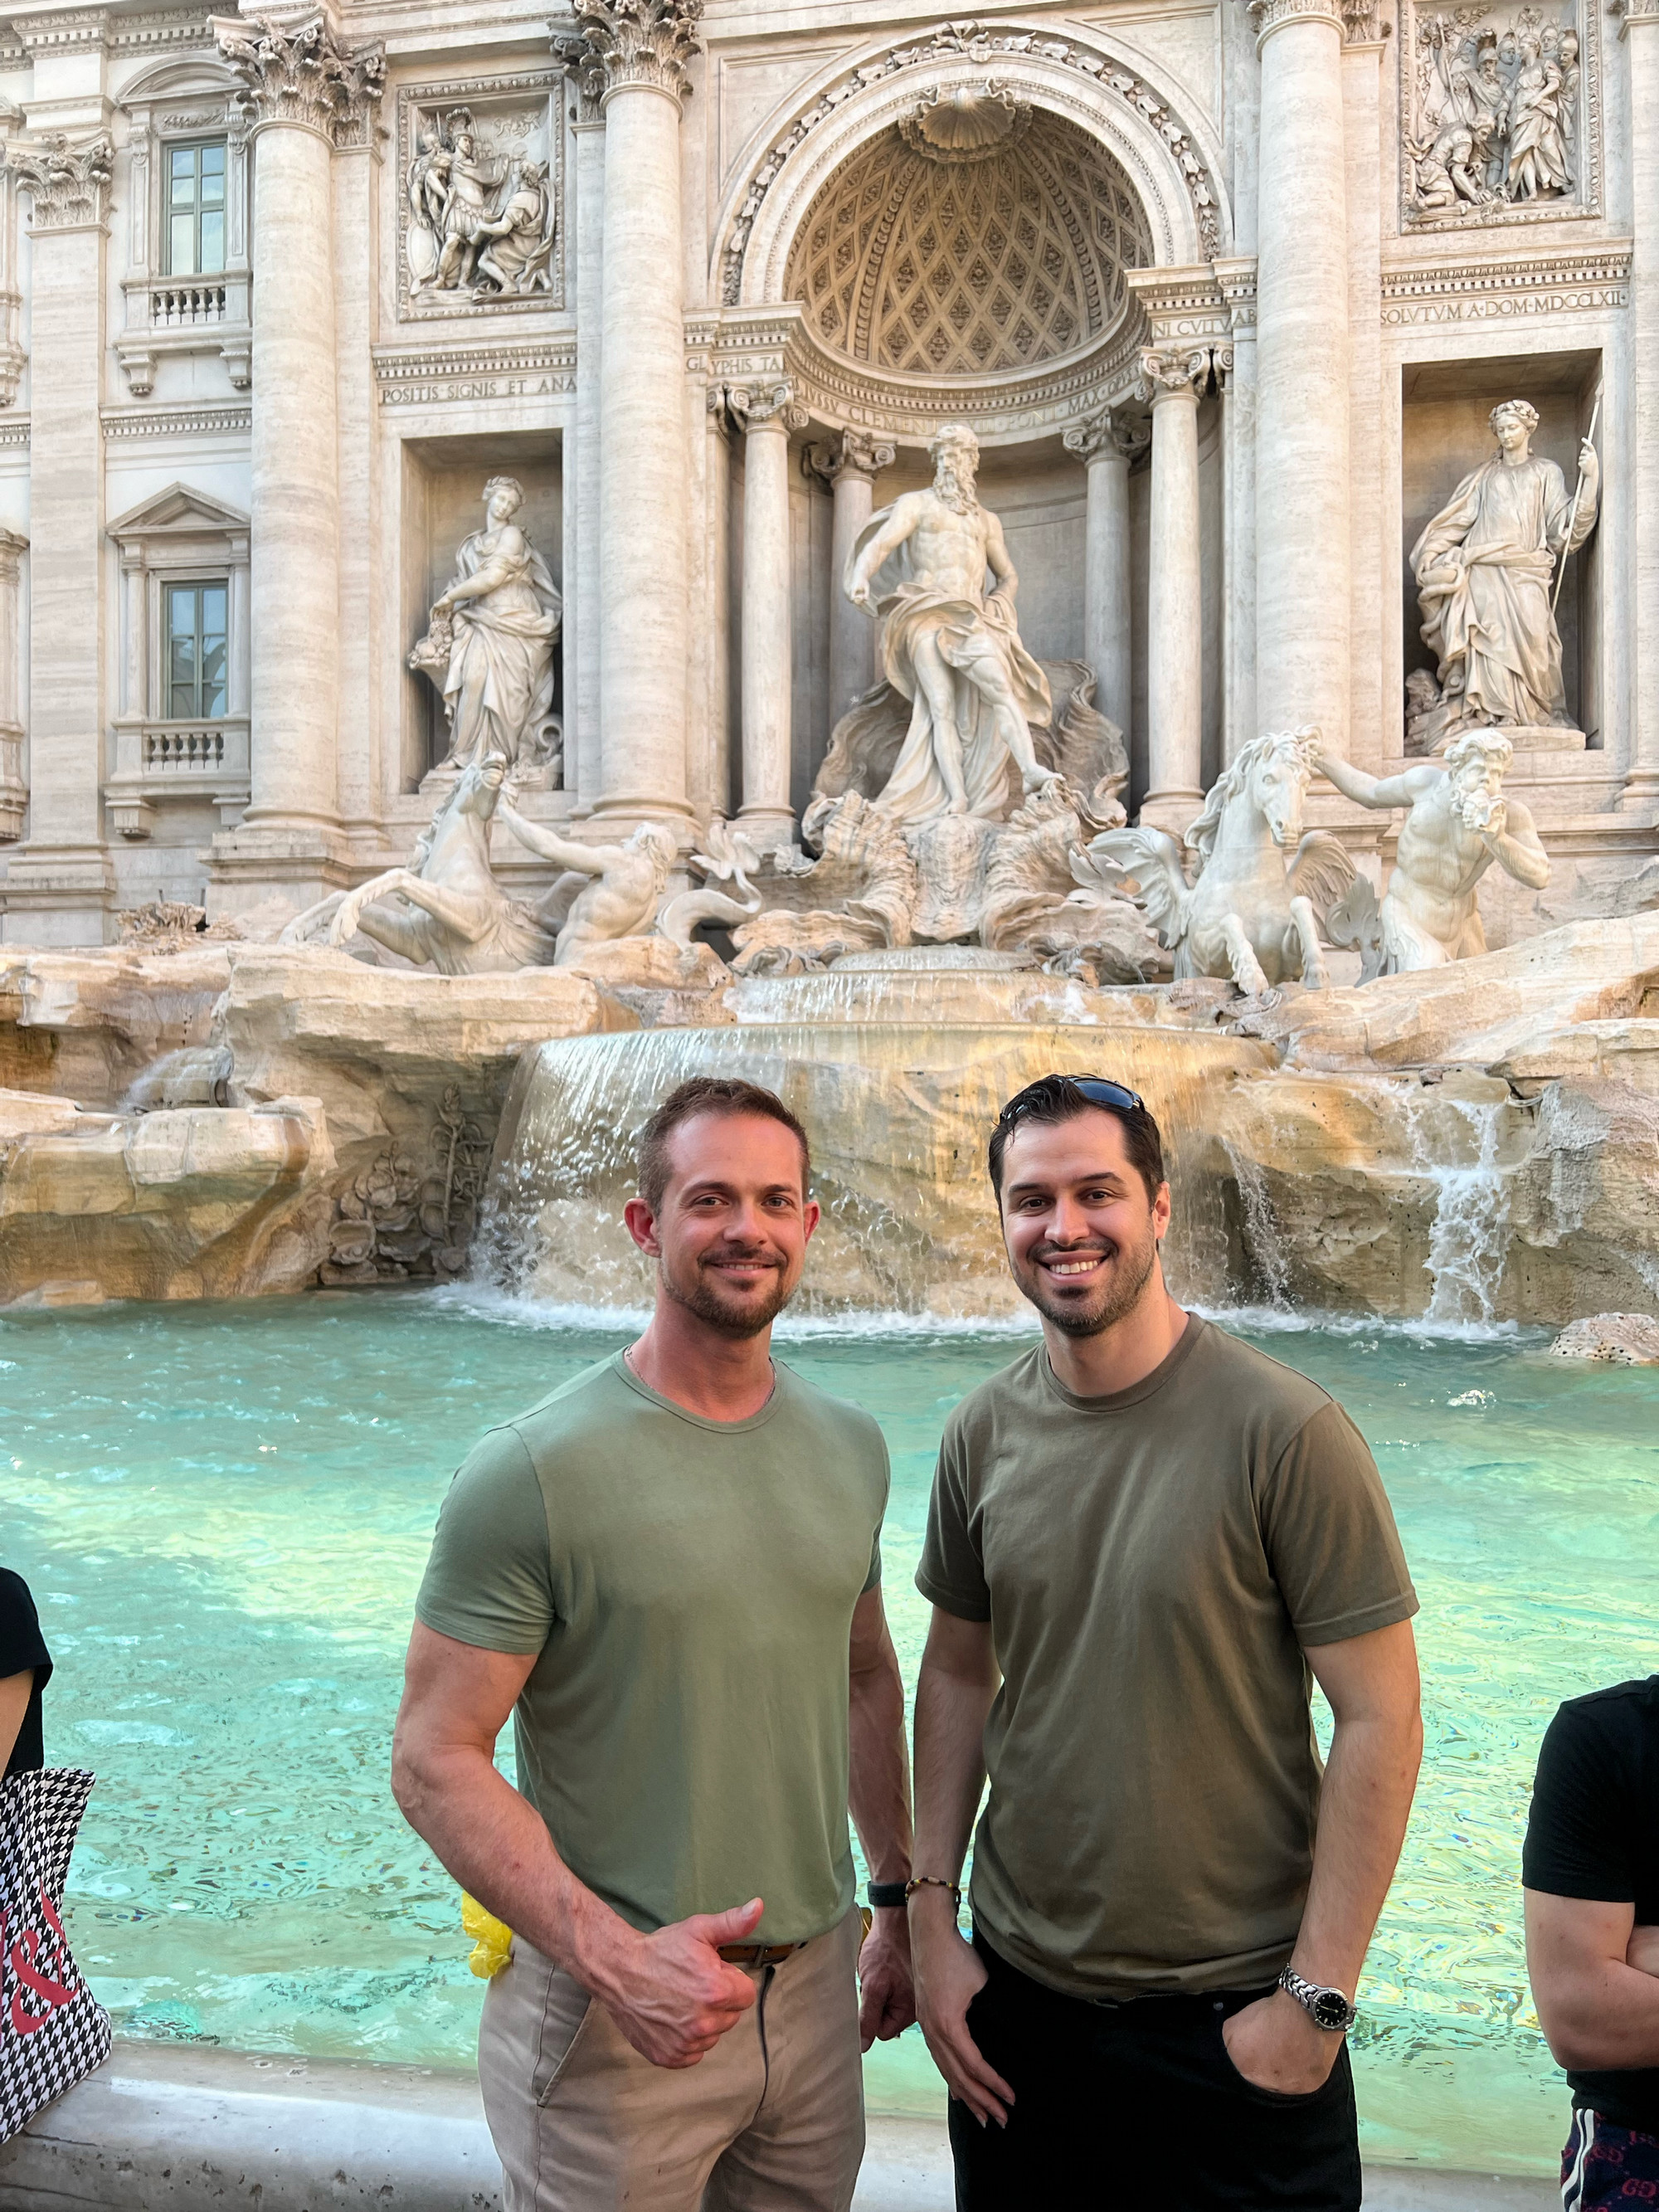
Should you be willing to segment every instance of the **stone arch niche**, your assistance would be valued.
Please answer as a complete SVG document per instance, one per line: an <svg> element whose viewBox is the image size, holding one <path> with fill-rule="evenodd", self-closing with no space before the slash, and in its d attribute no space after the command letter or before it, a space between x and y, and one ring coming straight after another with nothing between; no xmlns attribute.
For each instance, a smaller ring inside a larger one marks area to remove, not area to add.
<svg viewBox="0 0 1659 2212"><path fill-rule="evenodd" d="M1054 37L1012 26L952 23L921 40L842 60L772 121L766 142L740 169L714 229L718 283L727 325L803 302L787 365L799 398L816 418L916 441L948 417L966 416L988 441L1041 435L1127 395L1136 384L1146 320L1122 279L1128 268L1197 270L1226 251L1231 226L1206 127L1182 113L1143 61L1121 62L1085 30Z"/></svg>

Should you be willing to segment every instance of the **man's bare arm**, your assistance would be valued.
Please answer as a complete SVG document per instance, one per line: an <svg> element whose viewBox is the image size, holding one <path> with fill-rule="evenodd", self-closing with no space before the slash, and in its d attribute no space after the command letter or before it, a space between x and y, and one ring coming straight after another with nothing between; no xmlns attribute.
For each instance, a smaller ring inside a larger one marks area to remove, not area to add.
<svg viewBox="0 0 1659 2212"><path fill-rule="evenodd" d="M870 601L870 582L884 562L904 544L916 525L915 495L905 495L895 505L888 520L866 544L852 565L846 582L847 596L856 605L867 607Z"/></svg>
<svg viewBox="0 0 1659 2212"><path fill-rule="evenodd" d="M988 524L987 544L987 563L994 578L996 594L1012 605L1017 597L1019 579L1009 553L1000 517L984 509Z"/></svg>
<svg viewBox="0 0 1659 2212"><path fill-rule="evenodd" d="M1423 770L1409 770L1391 778L1376 778L1354 767L1337 753L1328 750L1321 753L1318 767L1336 788L1355 802L1371 809L1386 810L1409 807L1422 787Z"/></svg>
<svg viewBox="0 0 1659 2212"><path fill-rule="evenodd" d="M902 1682L878 1586L862 1595L854 1611L849 1648L849 1806L872 1878L884 1882L908 1880L911 1863L911 1814ZM915 2019L906 1916L885 1908L876 1913L860 1955L862 2047L897 2035Z"/></svg>
<svg viewBox="0 0 1659 2212"><path fill-rule="evenodd" d="M1636 1928L1632 1905L1565 1898L1526 1888L1524 1895L1528 1967L1539 2020L1553 2054L1563 2068L1621 2069L1659 2067L1659 1964L1653 1928Z"/></svg>
<svg viewBox="0 0 1659 2212"><path fill-rule="evenodd" d="M1419 1676L1413 1631L1408 1621L1305 1650L1309 1663L1332 1707L1336 1726L1322 1793L1309 1895L1291 1964L1309 1981L1342 1990L1351 1999L1400 1854L1420 1763L1422 1743ZM1305 2094L1321 2084L1334 2061L1339 2039L1320 2029L1288 1994L1277 1990L1230 2019L1224 2033L1233 2063L1249 2079L1284 2094Z"/></svg>
<svg viewBox="0 0 1659 2212"><path fill-rule="evenodd" d="M762 1916L760 1899L723 1913L697 1916L645 1936L631 1927L574 1876L561 1858L543 1819L494 1766L495 1744L535 1663L535 1655L499 1654L460 1643L417 1623L412 1634L393 1746L392 1789L403 1814L454 1878L489 1911L564 1969L602 2002L633 2046L657 2065L694 2065L755 2000L754 1984L717 1957L719 1946L745 1941Z"/></svg>
<svg viewBox="0 0 1659 2212"><path fill-rule="evenodd" d="M982 1734L1000 1679L989 1624L963 1620L935 1606L918 1683L915 1715L916 1875L955 1881L960 1875L985 1778ZM960 1933L949 1890L931 1884L916 1891L910 1902L910 1929L918 2011L928 2047L950 2089L983 2125L989 2118L1005 2125L1014 2093L980 2054L967 2026L967 2009L988 1978L984 1964Z"/></svg>
<svg viewBox="0 0 1659 2212"><path fill-rule="evenodd" d="M1490 842L1496 858L1511 877L1528 887L1539 890L1547 887L1551 866L1528 810L1518 799L1508 799L1504 800L1505 829Z"/></svg>
<svg viewBox="0 0 1659 2212"><path fill-rule="evenodd" d="M598 877L619 857L617 848L589 845L566 839L544 825L529 821L520 815L504 796L497 801L496 814L520 842L544 858L562 867L591 877Z"/></svg>

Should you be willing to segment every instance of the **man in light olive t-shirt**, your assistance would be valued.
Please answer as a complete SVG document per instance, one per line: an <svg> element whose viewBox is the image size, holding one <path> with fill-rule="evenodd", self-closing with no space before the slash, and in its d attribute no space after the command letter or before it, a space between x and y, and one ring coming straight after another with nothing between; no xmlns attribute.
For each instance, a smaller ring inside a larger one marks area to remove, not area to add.
<svg viewBox="0 0 1659 2212"><path fill-rule="evenodd" d="M483 1437L446 1496L417 1607L394 1752L393 1787L405 1814L463 1887L514 1933L508 1962L490 1978L479 2036L479 2080L509 2212L848 2212L864 2144L860 2043L896 2036L914 2019L904 1900L910 1841L902 1685L881 1607L879 1537L890 1476L878 1425L770 1357L771 1323L796 1287L819 1211L809 1195L806 1134L777 1097L736 1078L683 1083L646 1123L626 1229L657 1272L653 1318L640 1338ZM860 1828L876 1911L867 1936L856 1908L848 1809ZM494 1766L495 1742L512 1715L518 1788Z"/></svg>
<svg viewBox="0 0 1659 2212"><path fill-rule="evenodd" d="M1098 2175L1089 2202L1358 2212L1361 2180L1346 2033L1359 1968L1399 1851L1421 1741L1409 1620L1417 1603L1376 1466L1352 1421L1317 1384L1178 1305L1165 1289L1159 1252L1170 1208L1157 1125L1137 1095L1108 1079L1048 1077L1005 1108L990 1152L1011 1272L1042 1319L1043 1339L953 1409L942 1441L917 1585L935 1609L917 1693L913 1949L920 2019L949 2086L959 2212L1066 2201L1079 2173ZM974 1838L972 1947L957 1934L951 1898L985 1777L990 1791ZM1316 1673L1337 1719L1329 1776L1324 1778L1309 1707Z"/></svg>

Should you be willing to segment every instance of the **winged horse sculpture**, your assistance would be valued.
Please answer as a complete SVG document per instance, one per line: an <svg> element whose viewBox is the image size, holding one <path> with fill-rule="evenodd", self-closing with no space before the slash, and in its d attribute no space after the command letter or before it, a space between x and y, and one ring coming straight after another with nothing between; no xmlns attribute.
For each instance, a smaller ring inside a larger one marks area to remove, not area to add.
<svg viewBox="0 0 1659 2212"><path fill-rule="evenodd" d="M1229 976L1249 995L1297 977L1312 988L1327 988L1330 981L1321 944L1321 922L1355 881L1355 866L1338 839L1326 831L1302 832L1303 805L1322 744L1318 730L1310 726L1292 732L1264 734L1246 745L1215 783L1187 837L1195 860L1189 885L1176 840L1152 828L1109 830L1094 837L1087 849L1124 877L1163 945L1175 951L1175 977Z"/></svg>

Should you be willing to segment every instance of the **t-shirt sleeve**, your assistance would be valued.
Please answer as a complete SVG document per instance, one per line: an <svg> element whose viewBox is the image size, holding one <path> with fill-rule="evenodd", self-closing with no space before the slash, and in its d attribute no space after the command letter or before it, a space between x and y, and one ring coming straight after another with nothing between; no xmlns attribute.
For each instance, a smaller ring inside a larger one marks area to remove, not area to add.
<svg viewBox="0 0 1659 2212"><path fill-rule="evenodd" d="M32 1669L35 1676L34 1689L41 1689L50 1677L53 1665L43 1638L32 1595L22 1577L11 1571L0 1569L0 1680Z"/></svg>
<svg viewBox="0 0 1659 2212"><path fill-rule="evenodd" d="M922 1596L944 1610L967 1620L988 1622L992 1616L990 1593L969 1510L967 1484L968 1448L961 1425L952 1418L944 1434L932 1490L926 1535L915 1582Z"/></svg>
<svg viewBox="0 0 1659 2212"><path fill-rule="evenodd" d="M890 1498L891 1470L890 1455L884 1435L874 1420L866 1416L870 1433L867 1441L879 1459L881 1505L872 1538L869 1567L861 1595L881 1585L883 1576L881 1535L886 1509Z"/></svg>
<svg viewBox="0 0 1659 2212"><path fill-rule="evenodd" d="M1270 1564L1300 1643L1306 1647L1346 1640L1409 1619L1419 1609L1389 1501L1371 1452L1342 1407L1329 1401L1301 1425L1260 1487L1257 1507Z"/></svg>
<svg viewBox="0 0 1659 2212"><path fill-rule="evenodd" d="M1650 1849L1651 1840L1638 1818L1626 1765L1615 1741L1591 1712L1569 1704L1560 1707L1546 1734L1539 1760L1523 1850L1522 1879L1526 1887L1547 1894L1601 1902L1635 1904L1637 1893L1634 1851Z"/></svg>
<svg viewBox="0 0 1659 2212"><path fill-rule="evenodd" d="M487 1433L456 1474L441 1510L435 1536L416 1604L416 1618L434 1632L478 1648L517 1655L540 1652L555 1623L548 1527L542 1489L528 1452L514 1429L506 1426Z"/></svg>

